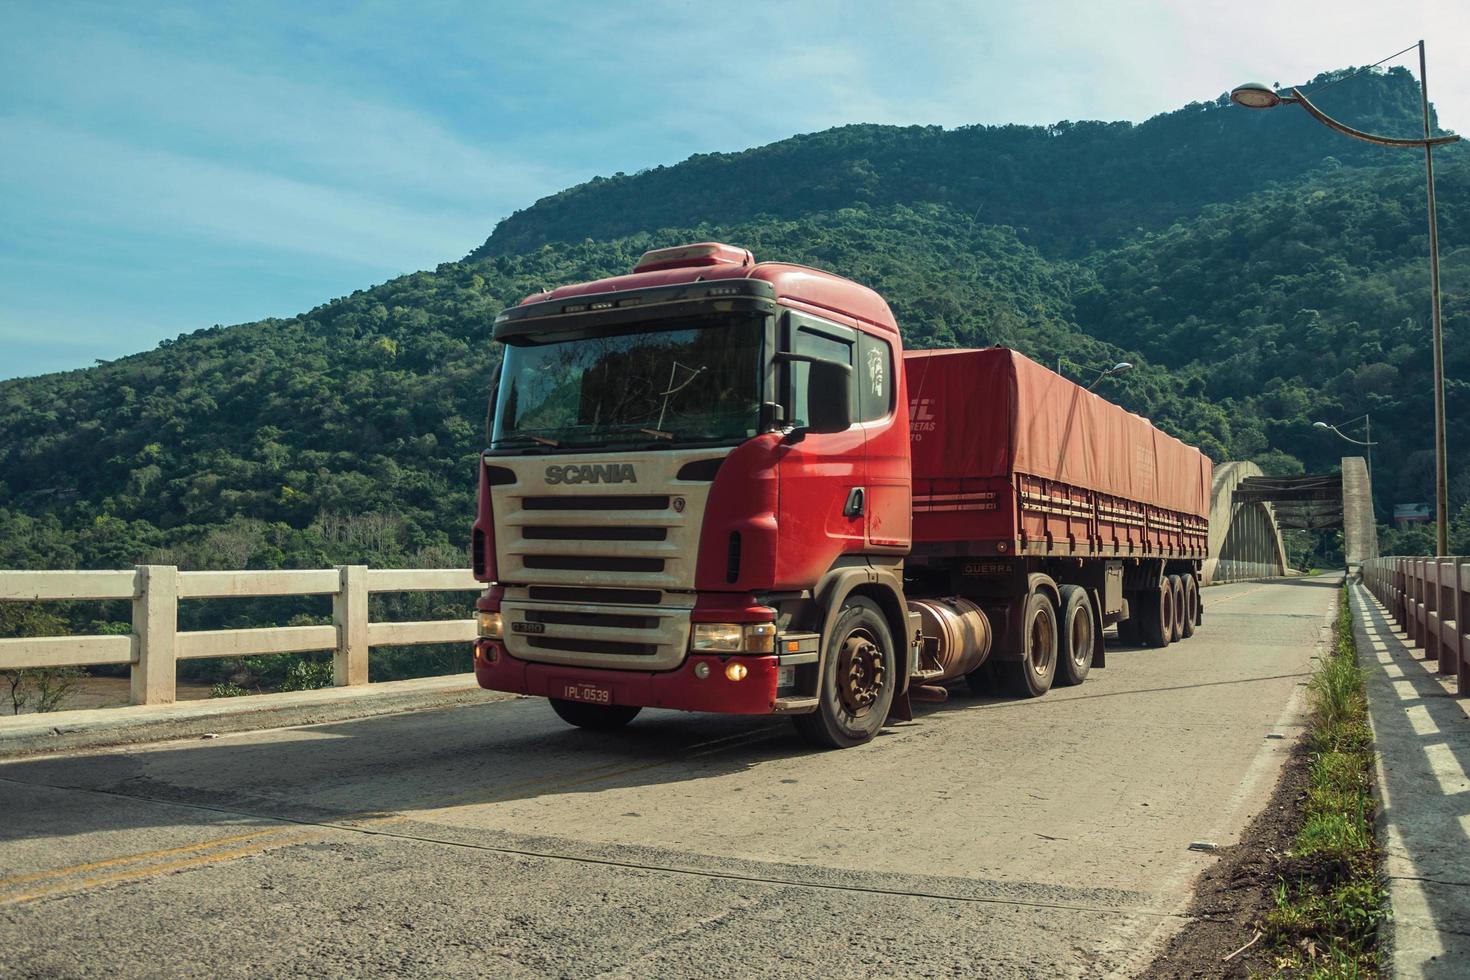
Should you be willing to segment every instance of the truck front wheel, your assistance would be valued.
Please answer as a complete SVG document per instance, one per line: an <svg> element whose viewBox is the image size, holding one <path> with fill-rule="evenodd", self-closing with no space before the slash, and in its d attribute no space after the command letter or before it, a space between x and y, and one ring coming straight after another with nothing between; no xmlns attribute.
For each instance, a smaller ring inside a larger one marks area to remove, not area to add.
<svg viewBox="0 0 1470 980"><path fill-rule="evenodd" d="M1038 697L1050 690L1056 675L1059 646L1057 612L1050 598L1041 592L1033 592L1027 598L1024 609L1022 642L1024 647L1022 660L998 662L996 668L1011 694L1021 697Z"/></svg>
<svg viewBox="0 0 1470 980"><path fill-rule="evenodd" d="M628 724L640 713L641 708L637 706L613 705L603 705L557 698L549 698L551 705L558 716L570 724L587 730L602 731L618 729Z"/></svg>
<svg viewBox="0 0 1470 980"><path fill-rule="evenodd" d="M885 617L875 603L859 595L846 600L826 640L817 711L792 718L798 732L809 741L822 747L845 748L867 743L876 735L887 717L898 682L895 649Z"/></svg>

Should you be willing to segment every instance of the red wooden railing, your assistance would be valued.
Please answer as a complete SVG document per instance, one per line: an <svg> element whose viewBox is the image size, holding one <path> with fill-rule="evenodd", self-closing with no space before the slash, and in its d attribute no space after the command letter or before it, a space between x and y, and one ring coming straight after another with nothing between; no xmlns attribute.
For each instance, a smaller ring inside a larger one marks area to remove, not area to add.
<svg viewBox="0 0 1470 980"><path fill-rule="evenodd" d="M1470 557L1420 558L1388 557L1366 560L1362 565L1362 581L1407 635L1409 645L1424 648L1426 659L1437 661L1437 673L1456 675L1459 697L1470 697L1470 636L1465 631L1470 628Z"/></svg>

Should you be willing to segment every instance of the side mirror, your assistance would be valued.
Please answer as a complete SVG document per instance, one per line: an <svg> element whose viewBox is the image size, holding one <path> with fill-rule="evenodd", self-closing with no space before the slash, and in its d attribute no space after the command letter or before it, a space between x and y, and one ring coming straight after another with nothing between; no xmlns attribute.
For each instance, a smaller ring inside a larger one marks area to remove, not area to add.
<svg viewBox="0 0 1470 980"><path fill-rule="evenodd" d="M819 434L846 431L852 424L851 401L851 367L834 361L816 359L810 363L808 382L808 409L810 416L808 431Z"/></svg>

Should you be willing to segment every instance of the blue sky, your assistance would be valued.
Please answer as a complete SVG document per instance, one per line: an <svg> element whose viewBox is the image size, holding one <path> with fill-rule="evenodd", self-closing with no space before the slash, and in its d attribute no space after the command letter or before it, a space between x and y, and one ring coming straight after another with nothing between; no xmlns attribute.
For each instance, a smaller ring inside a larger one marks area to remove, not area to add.
<svg viewBox="0 0 1470 980"><path fill-rule="evenodd" d="M1470 129L1470 5L1453 0L1399 4L1310 0L1240 17L1245 5L1185 0L934 3L741 2L439 3L78 3L7 0L0 19L0 378L88 366L201 327L296 313L399 274L459 258L485 238L499 218L563 187L588 179L854 122L955 125L1095 118L1136 120L1221 93L1240 80L1295 81L1329 68L1372 62L1424 36L1430 43L1430 89L1446 126Z"/></svg>

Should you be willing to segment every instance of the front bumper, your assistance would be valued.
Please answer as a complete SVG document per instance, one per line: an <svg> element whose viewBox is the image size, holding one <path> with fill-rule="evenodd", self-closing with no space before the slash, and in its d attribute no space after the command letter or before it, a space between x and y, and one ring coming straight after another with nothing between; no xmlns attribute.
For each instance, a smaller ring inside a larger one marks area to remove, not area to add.
<svg viewBox="0 0 1470 980"><path fill-rule="evenodd" d="M611 691L611 704L731 714L769 714L777 712L777 683L780 658L774 655L689 655L677 669L655 672L565 666L524 661L510 655L499 641L482 639L475 644L474 666L478 684L486 689L545 697L560 697L568 684L594 684ZM735 659L747 666L747 676L739 681L730 681L725 674L725 665ZM709 675L702 679L696 676L695 667L702 662L709 665Z"/></svg>

